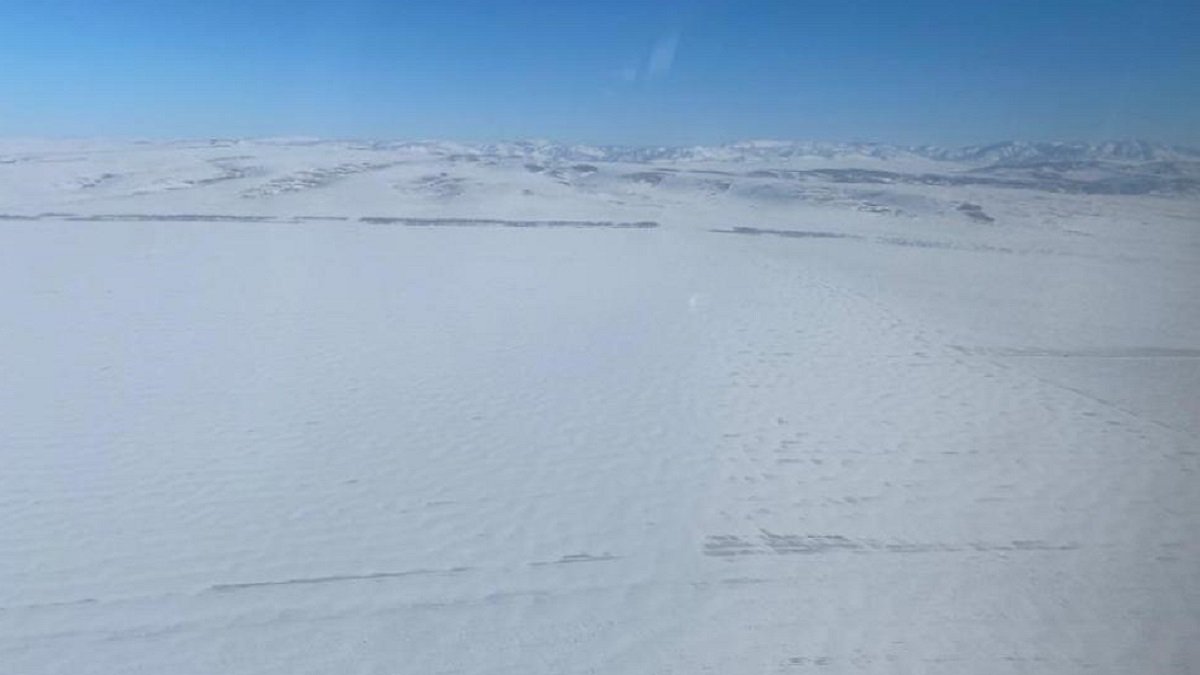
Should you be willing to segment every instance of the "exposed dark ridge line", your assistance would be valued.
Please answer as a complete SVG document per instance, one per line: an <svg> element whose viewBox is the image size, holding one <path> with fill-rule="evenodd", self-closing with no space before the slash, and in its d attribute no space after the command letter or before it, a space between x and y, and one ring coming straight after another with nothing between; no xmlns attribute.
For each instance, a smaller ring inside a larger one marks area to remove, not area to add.
<svg viewBox="0 0 1200 675"><path fill-rule="evenodd" d="M749 235L753 236L766 235L788 238L833 239L848 239L898 247L948 250L981 253L994 253L1010 255L1039 255L1089 258L1095 256L1048 249L1019 249L982 243L973 244L895 236L880 236L870 237L854 234L818 231L786 230L738 226L727 229L709 229L711 233Z"/></svg>
<svg viewBox="0 0 1200 675"><path fill-rule="evenodd" d="M653 221L635 221L629 222L574 220L514 220L492 219L456 218L371 217L361 217L358 221L370 224L391 225L401 225L411 227L505 227L528 228L544 227L557 228L606 228L629 229L646 229L657 228L659 224Z"/></svg>
<svg viewBox="0 0 1200 675"><path fill-rule="evenodd" d="M1073 350L1063 349L983 347L972 347L951 345L951 347L967 355L978 355L1009 358L1074 358L1097 359L1189 359L1200 358L1200 349L1155 347L1128 347L1077 349Z"/></svg>
<svg viewBox="0 0 1200 675"><path fill-rule="evenodd" d="M147 222L287 222L271 216L208 214L96 214L94 215L81 215L65 217L63 220L89 222L117 222L124 221Z"/></svg>
<svg viewBox="0 0 1200 675"><path fill-rule="evenodd" d="M444 570L430 569L420 569L403 571L381 572L361 574L335 575L250 582L215 584L209 587L210 591L223 592L265 587L296 585L309 585L364 580L399 578L427 575L452 575L468 571L470 567L456 567Z"/></svg>
<svg viewBox="0 0 1200 675"><path fill-rule="evenodd" d="M19 610L30 610L51 609L72 607L95 604L100 601L95 598L88 597L79 599L9 606L0 606L0 613Z"/></svg>
<svg viewBox="0 0 1200 675"><path fill-rule="evenodd" d="M793 238L845 239L865 239L860 235L823 231L786 230L738 226L727 229L713 229L709 232L729 234L758 235L762 234Z"/></svg>
<svg viewBox="0 0 1200 675"><path fill-rule="evenodd" d="M1043 552L1076 550L1080 545L1073 543L1055 543L1038 540L1013 540L1001 542L970 541L957 543L931 542L888 541L870 539L853 539L839 535L815 535L779 534L763 531L760 535L749 537L733 535L712 535L706 538L703 547L703 553L708 556L721 557L774 554L779 555L808 555L839 552L862 554L877 553L950 553L973 552Z"/></svg>
<svg viewBox="0 0 1200 675"><path fill-rule="evenodd" d="M559 559L551 561L541 561L529 563L532 566L539 566L569 564L592 562L599 562L617 560L621 557L607 553L595 555L584 553L578 554L570 554L561 556Z"/></svg>
<svg viewBox="0 0 1200 675"><path fill-rule="evenodd" d="M994 167L987 167L958 174L912 173L889 170L854 168L782 169L756 169L742 174L748 178L763 178L798 181L817 180L838 184L861 184L884 185L902 184L936 186L979 186L1014 189L1023 189L1073 194L1133 195L1193 193L1200 189L1200 180L1186 176L1163 175L1126 170L1112 175L1091 179L1074 178L1064 175L1044 172L1022 175L988 174Z"/></svg>
<svg viewBox="0 0 1200 675"><path fill-rule="evenodd" d="M218 214L157 214L120 213L116 214L0 214L0 221L37 221L47 219L57 219L78 222L229 222L293 224L323 222L348 222L355 219L348 216L323 215L319 216L273 216ZM362 223L377 225L400 225L410 227L498 227L521 228L600 228L623 229L650 229L659 227L659 223L652 221L533 220L459 218L421 218L409 217L365 216L355 220Z"/></svg>

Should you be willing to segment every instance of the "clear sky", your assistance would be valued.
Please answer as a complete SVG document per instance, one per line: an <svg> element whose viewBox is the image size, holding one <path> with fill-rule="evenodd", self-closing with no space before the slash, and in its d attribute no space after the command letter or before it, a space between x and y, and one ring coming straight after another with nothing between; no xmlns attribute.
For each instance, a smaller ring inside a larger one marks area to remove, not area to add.
<svg viewBox="0 0 1200 675"><path fill-rule="evenodd" d="M535 138L602 143L691 144L750 138L777 138L958 144L1007 139L1135 138L1200 145L1200 1L996 0L861 2L650 0L419 2L371 0L76 0L0 0L0 135L179 137L291 135L350 137L493 139Z"/></svg>

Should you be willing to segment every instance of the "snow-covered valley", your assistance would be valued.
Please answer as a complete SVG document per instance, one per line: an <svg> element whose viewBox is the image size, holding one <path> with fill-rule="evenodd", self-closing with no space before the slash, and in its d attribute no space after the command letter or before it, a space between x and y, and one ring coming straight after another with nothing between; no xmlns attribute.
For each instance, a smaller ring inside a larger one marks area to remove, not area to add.
<svg viewBox="0 0 1200 675"><path fill-rule="evenodd" d="M749 143L686 149L268 139L190 142L0 141L0 666L5 675L113 673L1190 673L1200 664L1200 492L1200 153L1146 144L1010 144L953 150L854 144Z"/></svg>

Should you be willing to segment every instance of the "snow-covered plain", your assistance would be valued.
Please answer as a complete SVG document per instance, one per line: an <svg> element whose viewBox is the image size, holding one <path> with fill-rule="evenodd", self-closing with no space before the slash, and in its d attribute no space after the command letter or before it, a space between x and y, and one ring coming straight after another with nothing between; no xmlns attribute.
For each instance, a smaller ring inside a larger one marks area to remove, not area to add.
<svg viewBox="0 0 1200 675"><path fill-rule="evenodd" d="M0 141L0 672L6 675L320 673L1191 673L1200 669L1200 490L1200 155L1146 144L1066 145L1009 144L956 150L860 145L749 143L683 150L562 147L550 144L361 143L279 140L194 142Z"/></svg>

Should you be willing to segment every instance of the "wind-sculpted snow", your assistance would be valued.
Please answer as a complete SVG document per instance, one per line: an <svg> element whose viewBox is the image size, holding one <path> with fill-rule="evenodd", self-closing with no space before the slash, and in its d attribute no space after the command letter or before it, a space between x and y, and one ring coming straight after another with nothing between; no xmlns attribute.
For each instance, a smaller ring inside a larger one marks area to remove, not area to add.
<svg viewBox="0 0 1200 675"><path fill-rule="evenodd" d="M1200 419L1200 256L1195 161L1186 151L1145 144L1006 144L950 151L869 144L739 143L707 148L608 148L533 142L495 143L219 139L169 142L0 141L0 675L335 673L634 673L1190 674L1200 662L1200 541Z"/></svg>

